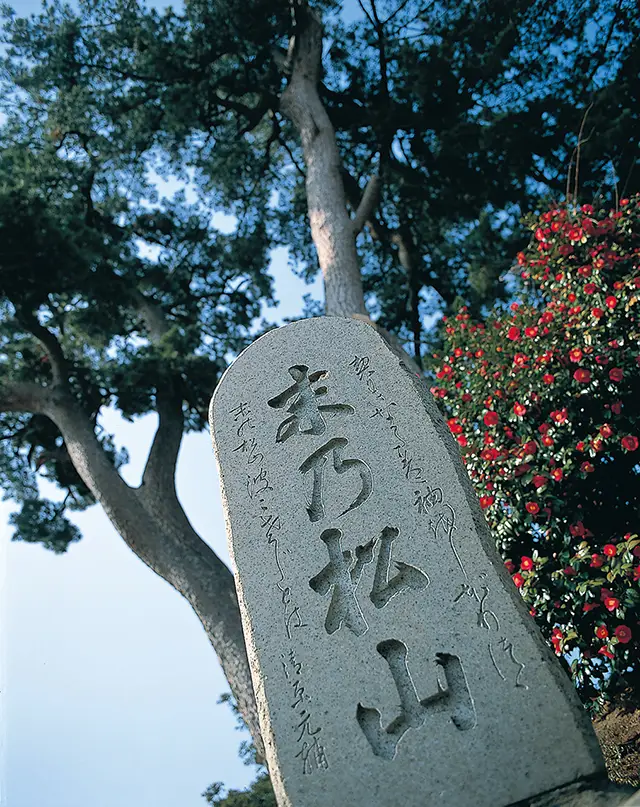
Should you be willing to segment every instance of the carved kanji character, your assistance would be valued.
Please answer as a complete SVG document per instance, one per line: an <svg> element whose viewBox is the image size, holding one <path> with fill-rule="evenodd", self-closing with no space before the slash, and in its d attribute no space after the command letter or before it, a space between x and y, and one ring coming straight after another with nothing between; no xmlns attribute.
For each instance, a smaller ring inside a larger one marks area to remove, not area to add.
<svg viewBox="0 0 640 807"><path fill-rule="evenodd" d="M437 655L436 663L443 669L446 686L442 686L438 679L438 692L420 701L407 664L408 649L404 643L394 638L378 643L377 651L387 662L400 699L400 713L385 729L382 725L381 712L375 708L367 708L358 703L356 718L375 755L391 760L395 757L400 740L410 728L420 728L430 714L448 712L455 727L462 732L476 726L476 713L460 660L457 656L443 653Z"/></svg>
<svg viewBox="0 0 640 807"><path fill-rule="evenodd" d="M330 634L336 631L344 624L356 635L362 635L368 627L356 595L356 590L365 566L373 560L375 547L379 543L379 553L370 598L376 608L382 608L395 596L403 591L425 589L429 584L429 577L416 567L399 561L394 562L398 572L390 580L389 575L393 541L398 537L399 529L385 526L378 538L374 538L366 544L357 546L355 550L355 561L350 551L341 551L342 532L337 529L326 529L319 538L326 544L330 560L321 572L310 580L310 586L317 594L326 595L333 586L332 598L325 622L326 631Z"/></svg>
<svg viewBox="0 0 640 807"><path fill-rule="evenodd" d="M276 435L276 442L283 442L295 434L323 435L326 430L326 423L323 414L334 414L338 413L351 414L355 411L353 407L347 404L318 404L317 398L326 395L328 391L326 386L319 386L314 389L313 385L328 376L328 371L322 370L309 373L309 368L305 365L295 365L289 369L289 373L294 380L294 384L267 402L270 407L278 409L283 408L289 404L286 411L289 415L278 427Z"/></svg>
<svg viewBox="0 0 640 807"><path fill-rule="evenodd" d="M354 471L360 476L362 487L354 501L337 517L344 515L364 503L371 494L373 487L372 472L368 465L360 459L344 459L344 451L349 441L345 438L333 438L310 455L299 467L299 471L304 474L313 471L313 485L311 499L307 509L311 522L317 521L324 517L325 513L322 491L324 470L329 454L333 455L333 468L338 475Z"/></svg>
<svg viewBox="0 0 640 807"><path fill-rule="evenodd" d="M322 532L320 539L326 544L330 560L320 573L309 581L310 587L317 593L324 595L333 587L331 600L325 622L327 633L332 634L344 624L357 636L364 634L368 627L355 594L355 590L360 580L365 565L373 560L373 540L362 546L356 547L354 560L352 553L341 549L342 532L337 529L328 529Z"/></svg>
<svg viewBox="0 0 640 807"><path fill-rule="evenodd" d="M374 581L370 596L372 602L376 608L382 608L396 595L407 590L418 590L426 588L429 584L429 577L416 567L400 561L393 561L398 573L389 580L389 571L390 567L393 541L399 536L398 528L384 527L379 539L380 545Z"/></svg>

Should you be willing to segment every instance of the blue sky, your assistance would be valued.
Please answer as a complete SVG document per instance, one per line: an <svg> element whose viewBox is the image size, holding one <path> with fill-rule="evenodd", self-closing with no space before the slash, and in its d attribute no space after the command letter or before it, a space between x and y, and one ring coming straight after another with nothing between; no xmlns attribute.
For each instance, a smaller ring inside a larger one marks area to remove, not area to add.
<svg viewBox="0 0 640 807"><path fill-rule="evenodd" d="M4 807L114 807L204 807L200 793L214 780L234 788L247 785L255 773L241 764L236 751L242 737L228 708L215 702L228 687L203 630L187 603L128 550L99 507L73 516L84 537L63 556L55 556L40 546L9 542L8 515L16 506L0 502L0 607L3 617L0 638L1 711L0 718L0 804ZM208 434L186 436L177 466L178 495L195 529L228 562L217 472ZM122 475L131 483L137 485L157 421L154 414L129 423L108 411L102 421L132 456ZM289 271L284 250L278 250L271 265L280 307L264 311L272 321L300 314L304 292L321 299L320 282L308 287ZM21 16L39 10L39 2L19 0L12 5Z"/></svg>

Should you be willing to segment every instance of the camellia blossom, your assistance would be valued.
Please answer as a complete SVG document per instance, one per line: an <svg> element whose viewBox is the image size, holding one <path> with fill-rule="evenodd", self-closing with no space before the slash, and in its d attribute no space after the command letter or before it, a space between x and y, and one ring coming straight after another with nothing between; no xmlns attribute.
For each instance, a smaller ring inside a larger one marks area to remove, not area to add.
<svg viewBox="0 0 640 807"><path fill-rule="evenodd" d="M520 588L522 587L524 583L524 579L521 574L517 573L515 573L512 577L512 579L516 587Z"/></svg>
<svg viewBox="0 0 640 807"><path fill-rule="evenodd" d="M515 326L511 326L507 333L507 338L510 340L515 341L519 339L520 335L520 329Z"/></svg>
<svg viewBox="0 0 640 807"><path fill-rule="evenodd" d="M575 349L570 350L568 355L570 361L574 363L578 363L582 359L583 355L582 349L577 348L573 348Z"/></svg>
<svg viewBox="0 0 640 807"><path fill-rule="evenodd" d="M621 625L615 628L614 634L620 643L625 644L629 642L632 638L632 634L631 629L625 625Z"/></svg>
<svg viewBox="0 0 640 807"><path fill-rule="evenodd" d="M520 417L525 415L527 411L526 407L522 404L518 402L516 402L513 407L513 410L516 415Z"/></svg>
<svg viewBox="0 0 640 807"><path fill-rule="evenodd" d="M591 380L591 374L589 370L584 368L577 368L572 377L579 383L589 383Z"/></svg>
<svg viewBox="0 0 640 807"><path fill-rule="evenodd" d="M531 570L534 566L534 562L532 558L527 556L522 556L520 566L521 570L525 570L526 571Z"/></svg>
<svg viewBox="0 0 640 807"><path fill-rule="evenodd" d="M610 557L616 556L617 552L617 547L613 544L608 543L604 546L602 551L606 555Z"/></svg>
<svg viewBox="0 0 640 807"><path fill-rule="evenodd" d="M621 443L623 447L626 451L633 451L637 450L639 443L637 436L627 435L621 439Z"/></svg>
<svg viewBox="0 0 640 807"><path fill-rule="evenodd" d="M592 559L590 565L593 568L601 568L604 563L604 558L597 553L592 553Z"/></svg>
<svg viewBox="0 0 640 807"><path fill-rule="evenodd" d="M540 511L540 506L535 502L527 502L525 506L527 512L533 515L538 514Z"/></svg>
<svg viewBox="0 0 640 807"><path fill-rule="evenodd" d="M568 414L568 410L566 408L559 410L555 410L550 413L551 418L555 423L560 424L564 423L567 419Z"/></svg>
<svg viewBox="0 0 640 807"><path fill-rule="evenodd" d="M612 381L616 382L620 382L624 375L624 371L620 368L612 368L609 372L609 377Z"/></svg>
<svg viewBox="0 0 640 807"><path fill-rule="evenodd" d="M595 632L596 637L600 639L604 639L608 638L609 634L606 625L602 624L596 627Z"/></svg>
<svg viewBox="0 0 640 807"><path fill-rule="evenodd" d="M488 427L497 425L499 421L499 416L497 412L491 410L486 412L483 419L484 424Z"/></svg>
<svg viewBox="0 0 640 807"><path fill-rule="evenodd" d="M611 612L615 610L619 607L620 603L618 599L612 596L608 596L603 599L603 603L606 609Z"/></svg>
<svg viewBox="0 0 640 807"><path fill-rule="evenodd" d="M549 385L553 383L556 377L552 374L548 373L543 375L542 379L545 384Z"/></svg>
<svg viewBox="0 0 640 807"><path fill-rule="evenodd" d="M534 475L532 479L532 483L537 489L547 484L547 477L540 475Z"/></svg>

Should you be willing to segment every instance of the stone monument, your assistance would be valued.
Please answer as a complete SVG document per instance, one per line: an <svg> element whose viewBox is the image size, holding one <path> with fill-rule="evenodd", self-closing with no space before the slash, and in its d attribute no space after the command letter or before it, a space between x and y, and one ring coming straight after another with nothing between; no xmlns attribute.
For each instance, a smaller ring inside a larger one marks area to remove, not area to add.
<svg viewBox="0 0 640 807"><path fill-rule="evenodd" d="M569 680L543 640L496 551L454 441L426 387L367 322L341 318L320 318L296 322L264 335L239 356L221 380L211 403L211 421L243 624L271 777L280 807L503 807L604 772L597 740Z"/></svg>

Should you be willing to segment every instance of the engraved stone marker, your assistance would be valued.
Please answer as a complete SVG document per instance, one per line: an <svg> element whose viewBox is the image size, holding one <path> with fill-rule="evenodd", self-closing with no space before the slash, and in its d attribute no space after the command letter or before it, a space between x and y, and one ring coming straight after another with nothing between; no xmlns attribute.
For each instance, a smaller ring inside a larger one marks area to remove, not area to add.
<svg viewBox="0 0 640 807"><path fill-rule="evenodd" d="M603 770L598 744L572 686L538 632L497 553L453 440L427 389L403 364L371 326L359 320L321 318L297 322L263 336L238 357L217 388L211 406L212 427L244 628L272 779L280 807L397 807L503 807Z"/></svg>

